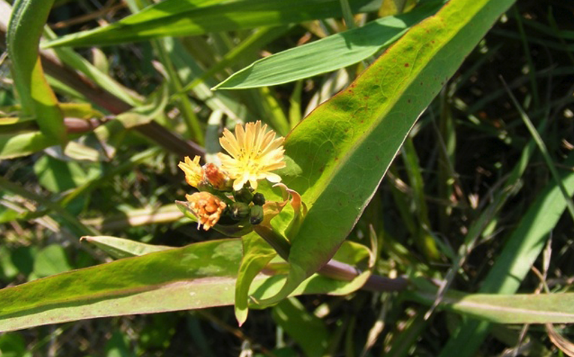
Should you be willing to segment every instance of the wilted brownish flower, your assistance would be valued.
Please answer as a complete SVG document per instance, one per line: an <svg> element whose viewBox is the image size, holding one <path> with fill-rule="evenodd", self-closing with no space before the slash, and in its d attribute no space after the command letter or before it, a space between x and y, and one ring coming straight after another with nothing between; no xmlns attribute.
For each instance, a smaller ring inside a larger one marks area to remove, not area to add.
<svg viewBox="0 0 574 357"><path fill-rule="evenodd" d="M204 174L206 179L215 189L219 190L223 190L231 188L230 180L227 174L221 170L218 166L212 163L210 163L204 166Z"/></svg>
<svg viewBox="0 0 574 357"><path fill-rule="evenodd" d="M208 192L202 191L204 192L198 192L191 195L186 195L186 199L188 200L190 209L191 209L198 219L198 230L202 224L205 231L207 231L217 223L226 207L226 203L216 196Z"/></svg>

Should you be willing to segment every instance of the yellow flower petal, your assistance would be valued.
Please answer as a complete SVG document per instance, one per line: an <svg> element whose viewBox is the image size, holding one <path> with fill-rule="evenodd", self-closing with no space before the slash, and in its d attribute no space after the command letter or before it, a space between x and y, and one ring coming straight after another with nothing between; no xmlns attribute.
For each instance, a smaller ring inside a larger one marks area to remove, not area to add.
<svg viewBox="0 0 574 357"><path fill-rule="evenodd" d="M195 156L193 162L189 157L185 157L183 162L179 162L178 166L185 174L185 178L187 183L192 186L197 188L199 184L203 179L204 173L203 168L199 165L200 156Z"/></svg>
<svg viewBox="0 0 574 357"><path fill-rule="evenodd" d="M247 123L244 127L238 124L234 135L226 128L220 141L221 146L227 151L229 155L221 153L218 154L222 164L222 168L234 182L233 184L234 190L240 190L248 181L252 188L256 189L258 180L267 179L272 182L278 182L282 179L277 175L270 172L285 167L283 143L285 138L281 137L276 138L276 134L271 130L267 130L267 125L262 125L261 120L254 123Z"/></svg>

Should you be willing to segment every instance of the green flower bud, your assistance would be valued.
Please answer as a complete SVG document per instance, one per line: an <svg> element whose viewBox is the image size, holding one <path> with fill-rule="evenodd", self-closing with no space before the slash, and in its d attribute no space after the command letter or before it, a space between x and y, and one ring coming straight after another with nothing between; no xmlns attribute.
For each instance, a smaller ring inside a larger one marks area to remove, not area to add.
<svg viewBox="0 0 574 357"><path fill-rule="evenodd" d="M250 215L250 208L247 204L240 202L235 202L227 207L230 213L230 217L234 220L236 221L240 221Z"/></svg>
<svg viewBox="0 0 574 357"><path fill-rule="evenodd" d="M263 221L264 217L263 208L264 207L256 205L251 207L250 223L253 225L257 225L259 224Z"/></svg>
<svg viewBox="0 0 574 357"><path fill-rule="evenodd" d="M245 203L247 204L251 202L253 198L253 195L250 189L246 187L243 187L242 189L233 193L234 196L236 201Z"/></svg>
<svg viewBox="0 0 574 357"><path fill-rule="evenodd" d="M265 204L265 198L263 194L261 193L255 193L252 200L255 205L262 206Z"/></svg>

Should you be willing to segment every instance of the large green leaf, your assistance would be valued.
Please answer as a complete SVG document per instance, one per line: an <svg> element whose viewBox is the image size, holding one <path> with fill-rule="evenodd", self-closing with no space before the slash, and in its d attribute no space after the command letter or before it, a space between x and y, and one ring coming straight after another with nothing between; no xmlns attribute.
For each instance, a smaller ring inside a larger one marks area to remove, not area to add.
<svg viewBox="0 0 574 357"><path fill-rule="evenodd" d="M241 1L223 0L167 0L148 7L140 12L113 24L92 30L68 35L48 42L46 46L75 46L108 45L129 42L141 41L156 37L197 35L213 32L229 31L267 26L276 26L313 20L341 16L341 9L339 0L245 0ZM357 12L372 11L376 9L378 0L358 0L352 2L352 11Z"/></svg>
<svg viewBox="0 0 574 357"><path fill-rule="evenodd" d="M227 239L199 243L176 249L170 249L135 257L118 260L113 262L37 280L21 285L0 290L0 331L9 331L47 324L101 317L195 309L233 304L236 278L242 253L240 239ZM316 275L303 283L294 294L313 293L347 294L356 288L355 281L339 281ZM259 274L253 282L250 293L257 299L266 298L276 293L284 283L285 277ZM364 283L364 274L356 279Z"/></svg>
<svg viewBox="0 0 574 357"><path fill-rule="evenodd" d="M497 1L452 0L437 13L415 26L346 89L318 108L297 126L286 139L285 150L300 173L285 179L286 185L302 194L309 211L297 235L291 238L290 271L286 284L279 295L263 303L275 303L288 295L298 284L328 261L351 230L372 196L391 162L418 117L460 65L464 59L501 14L512 4L512 0Z"/></svg>
<svg viewBox="0 0 574 357"><path fill-rule="evenodd" d="M389 45L407 31L409 27L434 14L444 1L434 1L408 13L394 17L390 16L375 20L362 27L342 32L311 43L271 55L255 62L234 74L216 86L214 89L239 89L270 86L290 82L343 68L368 58L373 55L383 47Z"/></svg>

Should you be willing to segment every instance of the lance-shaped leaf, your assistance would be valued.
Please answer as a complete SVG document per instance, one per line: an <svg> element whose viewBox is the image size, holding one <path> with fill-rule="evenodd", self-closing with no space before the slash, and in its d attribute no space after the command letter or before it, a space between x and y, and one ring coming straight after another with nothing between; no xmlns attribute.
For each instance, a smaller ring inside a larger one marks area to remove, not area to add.
<svg viewBox="0 0 574 357"><path fill-rule="evenodd" d="M0 332L15 330L41 325L101 317L184 310L234 304L234 287L242 253L240 239L225 239L193 244L182 248L170 249L65 273L0 290ZM315 293L347 294L363 284L369 272L362 274L352 281L339 281L316 275L305 281L293 294ZM284 283L285 276L271 276L259 274L253 281L250 293L256 300L275 295Z"/></svg>
<svg viewBox="0 0 574 357"><path fill-rule="evenodd" d="M474 317L482 320L501 324L568 323L574 322L574 293L538 294L515 294L511 295L485 294L466 294L454 291L449 291L439 306L440 308ZM436 292L418 292L409 294L410 298L428 305L433 303L436 297Z"/></svg>
<svg viewBox="0 0 574 357"><path fill-rule="evenodd" d="M375 20L362 27L335 34L320 40L271 55L255 62L234 74L213 88L215 89L240 89L269 86L290 82L343 68L369 58L382 48L391 44L406 32L408 28L436 12L444 1L433 1L411 12L394 17L390 16Z"/></svg>
<svg viewBox="0 0 574 357"><path fill-rule="evenodd" d="M35 152L40 151L48 147L58 144L58 140L54 138L51 138L45 135L40 131L27 131L29 132L15 133L4 133L0 134L0 159L9 159L17 157L29 155Z"/></svg>
<svg viewBox="0 0 574 357"><path fill-rule="evenodd" d="M354 82L346 89L318 108L297 126L286 139L285 146L286 153L300 169L302 174L284 179L286 185L299 192L309 207L309 211L297 235L290 238L292 243L289 257L290 271L287 282L279 295L264 303L275 303L285 297L304 280L328 261L351 230L372 196L395 155L418 117L460 65L464 59L501 14L512 4L512 0L497 1L479 0L451 0L436 14L413 27Z"/></svg>
<svg viewBox="0 0 574 357"><path fill-rule="evenodd" d="M242 238L243 252L243 256L239 270L235 290L235 315L240 327L246 321L248 313L249 288L256 277L271 260L277 256L277 252L268 244L256 232L252 232Z"/></svg>
<svg viewBox="0 0 574 357"><path fill-rule="evenodd" d="M170 249L174 249L174 247L147 244L132 240L109 236L85 236L80 239L95 245L109 254L114 258L122 258L145 255L151 253Z"/></svg>
<svg viewBox="0 0 574 357"><path fill-rule="evenodd" d="M240 1L220 0L205 1L201 0L167 0L148 7L143 10L116 23L89 31L72 34L48 42L47 46L90 46L95 45L99 46L140 41L158 37L199 35L211 32L231 31L266 26L277 26L319 19L341 16L341 6L339 0L244 0ZM378 1L368 0L358 0L351 3L353 12L372 11L376 9Z"/></svg>
<svg viewBox="0 0 574 357"><path fill-rule="evenodd" d="M11 59L11 65L14 83L20 97L22 108L22 116L31 116L36 119L42 133L46 138L40 139L65 144L67 137L62 114L58 106L57 98L46 81L40 60L38 46L41 34L54 0L16 0L8 26L6 39L8 53Z"/></svg>

